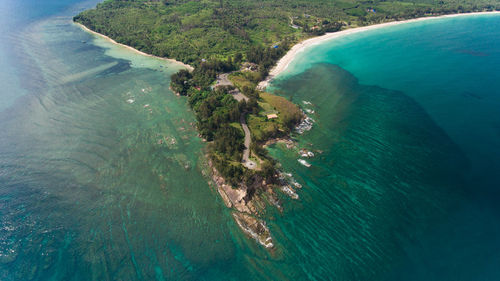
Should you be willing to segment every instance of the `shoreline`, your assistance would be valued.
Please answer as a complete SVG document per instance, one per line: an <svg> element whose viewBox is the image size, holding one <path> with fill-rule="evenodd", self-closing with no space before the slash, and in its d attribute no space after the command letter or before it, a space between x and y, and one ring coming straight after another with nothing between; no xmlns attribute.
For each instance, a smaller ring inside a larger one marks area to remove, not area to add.
<svg viewBox="0 0 500 281"><path fill-rule="evenodd" d="M208 160L209 174L210 182L214 184L216 192L222 200L224 204L230 211L233 218L239 227L246 235L271 252L275 249L276 242L273 238L265 220L259 212L263 210L266 196L272 205L281 211L282 209L277 197L273 191L272 184L263 183L263 188L265 197L255 196L247 201L247 188L244 184L234 188L221 176L211 162L210 157L204 157ZM399 24L440 18L484 14L499 14L499 10L494 12L485 12L456 14L419 18L401 21L395 21L361 27L353 28L310 38L295 44L276 64L271 70L265 80L261 81L258 85L258 89L265 89L272 80L275 77L287 69L289 65L296 57L300 53L309 47L347 35ZM98 36L110 42L124 47L134 52L142 55L172 62L183 66L192 71L193 67L172 59L159 57L145 53L134 48L117 42L109 37L94 31L79 23L73 22L85 31ZM295 188L301 188L300 183L298 187L291 182L275 184L284 195L296 200L300 197L296 192ZM264 146L276 142L284 142L288 149L297 145L287 137L282 139L274 139L268 140ZM301 164L307 167L311 165L304 160L300 159L305 162Z"/></svg>
<svg viewBox="0 0 500 281"><path fill-rule="evenodd" d="M417 22L434 19L450 18L452 17L467 16L491 14L500 14L500 11L489 11L487 12L483 12L463 13L435 16L423 17L399 21L394 21L360 27L352 28L340 31L329 33L319 36L310 38L302 41L294 45L277 63L271 70L265 80L259 82L257 88L263 90L265 89L274 78L286 70L290 64L296 57L296 56L309 47L323 43L327 41L345 36L367 31L401 24Z"/></svg>
<svg viewBox="0 0 500 281"><path fill-rule="evenodd" d="M130 46L120 43L117 42L111 38L105 35L92 30L82 24L72 21L72 23L78 26L85 31L89 33L100 37L112 43L123 47L136 53L141 55L158 59L166 61L173 63L178 64L186 68L190 71L193 71L194 69L192 66L176 60L174 59L160 57L153 55L145 53Z"/></svg>

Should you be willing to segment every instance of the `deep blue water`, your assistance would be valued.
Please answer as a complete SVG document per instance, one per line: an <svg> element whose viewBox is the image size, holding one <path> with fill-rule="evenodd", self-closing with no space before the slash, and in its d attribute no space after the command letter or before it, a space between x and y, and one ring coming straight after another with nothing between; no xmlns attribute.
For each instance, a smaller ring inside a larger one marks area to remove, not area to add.
<svg viewBox="0 0 500 281"><path fill-rule="evenodd" d="M71 24L71 16L99 1L4 1L0 5L0 280L416 280L499 280L500 212L497 206L500 138L499 91L499 18L490 16L441 20L395 27L347 37L309 50L273 85L305 108L314 109L315 128L296 139L301 146L317 151L309 169L298 164L296 151L274 147L270 150L304 187L298 191L298 202L281 195L284 213L268 208L269 225L278 247L272 255L242 234L203 173L203 145L190 123L195 121L185 101L168 91L169 76L180 67L139 56L97 40ZM158 143L166 139L176 142Z"/></svg>
<svg viewBox="0 0 500 281"><path fill-rule="evenodd" d="M305 147L309 142L324 152L320 157L312 160L313 168L303 174L303 181L322 191L331 187L337 193L339 184L344 185L351 197L361 191L371 190L381 194L404 192L404 196L392 198L403 205L392 211L384 210L396 202L376 206L386 228L391 226L391 218L403 217L413 230L409 233L394 231L387 235L394 244L388 243L387 247L397 247L397 263L387 271L389 280L497 280L500 275L498 267L500 243L500 209L498 205L500 186L500 88L500 19L498 15L489 15L440 19L402 25L351 35L307 49L290 66L272 85L291 96L295 102L310 101L315 105L302 105L315 110L316 128L299 139ZM304 169L295 161L296 155L284 153L279 149L273 152L297 174ZM373 194L363 199L373 203L380 194ZM361 215L362 220L377 221L369 216ZM344 209L360 199L341 205ZM420 192L427 193L424 198L418 198ZM332 212L337 208L331 208L324 213Z"/></svg>
<svg viewBox="0 0 500 281"><path fill-rule="evenodd" d="M328 62L339 66L353 74L362 84L373 85L400 91L417 101L462 149L473 163L471 173L472 180L484 186L490 186L494 189L500 185L500 178L494 175L500 165L499 115L500 91L496 86L500 78L500 31L500 19L499 14L439 19L402 25L348 36L309 50L300 58L296 60L297 69L304 69L318 62Z"/></svg>

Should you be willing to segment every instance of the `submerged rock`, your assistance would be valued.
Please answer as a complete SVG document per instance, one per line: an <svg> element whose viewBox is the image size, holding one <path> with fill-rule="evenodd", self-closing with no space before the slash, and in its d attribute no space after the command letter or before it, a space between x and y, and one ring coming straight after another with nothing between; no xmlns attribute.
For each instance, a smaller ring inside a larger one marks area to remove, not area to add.
<svg viewBox="0 0 500 281"><path fill-rule="evenodd" d="M312 165L305 160L303 159L298 159L298 162L303 165L307 167L309 167Z"/></svg>
<svg viewBox="0 0 500 281"><path fill-rule="evenodd" d="M237 212L233 212L233 217L237 223L240 228L248 235L256 240L260 244L266 248L273 248L274 246L273 241L268 228L265 221L253 217L249 215Z"/></svg>
<svg viewBox="0 0 500 281"><path fill-rule="evenodd" d="M311 130L314 123L314 120L311 118L307 116L308 117L304 118L300 124L296 126L295 131L300 134L302 134L307 131Z"/></svg>
<svg viewBox="0 0 500 281"><path fill-rule="evenodd" d="M315 156L315 154L313 152L306 149L300 149L299 153L301 157L303 157L310 158Z"/></svg>
<svg viewBox="0 0 500 281"><path fill-rule="evenodd" d="M286 194L293 199L299 199L299 195L294 191L292 187L288 185L285 185L281 187L281 190Z"/></svg>

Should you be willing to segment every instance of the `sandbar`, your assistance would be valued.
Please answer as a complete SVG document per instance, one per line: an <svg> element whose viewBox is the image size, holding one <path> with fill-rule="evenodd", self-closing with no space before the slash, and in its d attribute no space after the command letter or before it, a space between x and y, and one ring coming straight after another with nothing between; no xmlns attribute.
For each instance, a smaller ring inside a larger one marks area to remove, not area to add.
<svg viewBox="0 0 500 281"><path fill-rule="evenodd" d="M79 23L74 22L74 23L85 31L95 35L101 37L110 42L117 45L121 46L141 55L151 57L162 60L168 61L174 63L179 64L191 71L195 69L191 66L187 64L181 62L174 59L167 58L155 56L141 51L134 48L130 46L116 42L116 41L109 37L100 33L94 31Z"/></svg>

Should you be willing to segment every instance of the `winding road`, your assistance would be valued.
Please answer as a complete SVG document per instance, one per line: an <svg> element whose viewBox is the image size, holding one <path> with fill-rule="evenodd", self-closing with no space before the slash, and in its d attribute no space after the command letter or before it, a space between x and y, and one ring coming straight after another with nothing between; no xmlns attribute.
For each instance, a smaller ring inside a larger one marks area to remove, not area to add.
<svg viewBox="0 0 500 281"><path fill-rule="evenodd" d="M250 153L251 135L250 131L246 123L245 117L246 113L245 113L241 115L240 119L240 123L245 133L245 137L244 142L245 148L243 154L242 162L244 166L250 169L255 169L256 165L256 163L250 160L249 157Z"/></svg>
<svg viewBox="0 0 500 281"><path fill-rule="evenodd" d="M256 169L256 163L249 159L250 153L251 137L251 133L246 123L246 112L243 112L240 117L240 123L242 127L245 134L244 141L245 148L243 152L243 156L242 161L243 165L249 169ZM222 73L217 78L216 87L219 86L235 86L228 78L229 73ZM230 92L232 95L238 102L242 100L248 101L250 99L243 94L236 88Z"/></svg>

